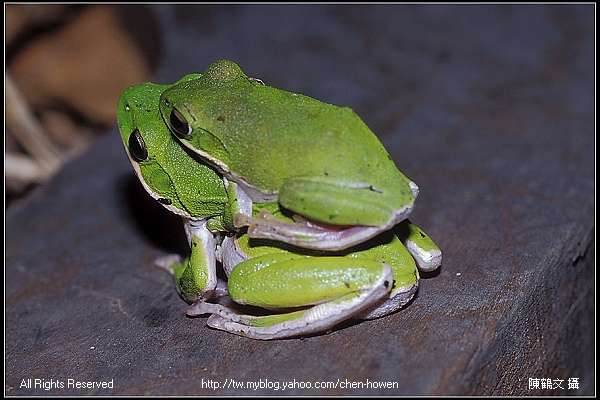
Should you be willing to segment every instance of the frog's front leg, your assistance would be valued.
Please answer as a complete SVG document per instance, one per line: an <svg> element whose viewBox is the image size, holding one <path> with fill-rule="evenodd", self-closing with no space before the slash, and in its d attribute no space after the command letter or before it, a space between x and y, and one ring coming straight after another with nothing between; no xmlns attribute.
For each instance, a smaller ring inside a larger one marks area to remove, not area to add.
<svg viewBox="0 0 600 400"><path fill-rule="evenodd" d="M418 194L418 186L413 182L405 179L400 185L405 190L396 190L399 194L390 202L391 193L384 189L375 187L366 183L340 181L324 177L317 178L292 178L285 182L278 195L278 201L281 206L296 213L295 222L282 220L273 216L268 211L263 211L256 217L238 214L233 222L238 227L248 226L248 236L255 238L275 240L309 249L333 251L343 250L364 242L390 229L408 216L412 211L415 199Z"/></svg>
<svg viewBox="0 0 600 400"><path fill-rule="evenodd" d="M207 323L212 327L255 339L271 339L305 335L326 330L380 302L388 296L393 284L392 271L387 264L365 258L356 258L336 256L318 257L303 256L291 253L277 253L264 255L247 260L237 265L230 274L228 284L229 294L235 303L257 306L267 309L285 310L289 311L260 316L242 314L231 308L216 304L199 301L190 308L188 315L212 314Z"/></svg>
<svg viewBox="0 0 600 400"><path fill-rule="evenodd" d="M213 233L207 228L207 220L196 221L184 218L183 221L186 234L191 250L190 257L182 261L181 257L172 255L161 258L156 261L156 265L171 272L173 274L176 286L179 293L188 303L192 303L218 297L220 292L217 288L216 263L216 255L217 239Z"/></svg>

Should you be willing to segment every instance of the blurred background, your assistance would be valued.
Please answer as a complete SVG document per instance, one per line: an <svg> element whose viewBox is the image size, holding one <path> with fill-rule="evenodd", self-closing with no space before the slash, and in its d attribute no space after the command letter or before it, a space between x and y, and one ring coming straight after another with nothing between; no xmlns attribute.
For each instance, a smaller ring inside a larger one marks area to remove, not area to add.
<svg viewBox="0 0 600 400"><path fill-rule="evenodd" d="M151 10L145 5L106 5L36 4L5 4L5 40L6 58L5 81L6 85L5 100L6 122L5 147L5 181L7 206L27 193L31 188L52 176L64 163L87 150L97 137L116 121L116 103L120 94L126 87L149 80L159 60L161 42L157 24Z"/></svg>
<svg viewBox="0 0 600 400"><path fill-rule="evenodd" d="M489 132L491 120L504 130L503 119L510 115L537 132L546 117L556 117L563 101L573 101L575 114L580 115L594 96L585 64L594 64L594 54L585 50L589 45L587 26L582 25L586 11L581 7L492 6L402 5L256 5L199 4L195 5L87 4L5 4L6 60L5 78L6 88L5 183L7 206L59 170L64 163L87 150L96 138L116 123L116 102L121 92L129 86L150 80L170 84L189 72L201 72L214 60L225 58L235 60L248 75L263 79L268 85L309 95L320 100L353 108L389 148L402 148L403 141L417 137L417 146L427 136L439 145L422 149L431 170L443 155L432 152L461 151L469 140L456 136L461 119L480 125L478 133ZM407 174L422 173L422 164L411 171L411 159L399 166ZM470 168L466 161L455 158L456 168ZM505 149L504 136L498 136L500 149ZM442 132L452 132L444 144ZM536 118L523 115L533 110ZM539 107L527 99L541 102Z"/></svg>

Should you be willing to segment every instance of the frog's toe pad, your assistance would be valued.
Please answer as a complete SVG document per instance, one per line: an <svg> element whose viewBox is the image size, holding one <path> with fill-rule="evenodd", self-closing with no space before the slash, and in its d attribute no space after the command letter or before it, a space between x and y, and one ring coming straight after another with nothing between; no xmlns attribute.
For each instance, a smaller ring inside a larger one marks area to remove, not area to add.
<svg viewBox="0 0 600 400"><path fill-rule="evenodd" d="M171 254L159 258L155 260L154 265L156 267L164 270L172 274L174 273L174 266L181 265L183 261L182 257L176 254Z"/></svg>

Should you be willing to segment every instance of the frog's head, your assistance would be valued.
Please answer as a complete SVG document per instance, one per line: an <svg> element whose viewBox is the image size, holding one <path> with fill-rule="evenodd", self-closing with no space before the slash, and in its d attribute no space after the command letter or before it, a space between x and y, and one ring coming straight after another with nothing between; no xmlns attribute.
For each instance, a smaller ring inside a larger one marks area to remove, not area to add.
<svg viewBox="0 0 600 400"><path fill-rule="evenodd" d="M164 91L160 97L159 108L165 124L171 132L182 144L198 154L205 160L214 166L222 173L227 173L230 160L230 155L220 137L225 125L230 124L230 116L220 110L222 96L218 93L249 84L260 84L246 76L236 63L222 59L210 65L204 73L194 78L181 81Z"/></svg>
<svg viewBox="0 0 600 400"><path fill-rule="evenodd" d="M160 97L164 90L174 85L161 85L147 82L126 88L119 98L117 111L118 123L124 146L133 163L147 162L157 157L149 157L161 151L166 142L170 140L167 129L162 120L158 106ZM199 78L201 74L193 73L185 76L175 84Z"/></svg>
<svg viewBox="0 0 600 400"><path fill-rule="evenodd" d="M162 164L163 157L161 152L169 138L169 134L160 117L158 109L158 100L151 101L158 98L166 86L149 83L145 83L128 88L122 93L118 103L118 123L124 147L135 172L138 178L147 192L164 206L179 214L185 208L177 200L176 189L169 178L169 174Z"/></svg>
<svg viewBox="0 0 600 400"><path fill-rule="evenodd" d="M155 199L172 212L187 218L192 218L221 213L221 206L218 201L210 207L202 201L206 193L220 197L225 197L222 179L213 169L197 160L175 141L161 118L158 106L160 94L171 85L160 85L149 83L144 83L126 89L120 97L117 110L120 133L126 152L135 172L146 191Z"/></svg>
<svg viewBox="0 0 600 400"><path fill-rule="evenodd" d="M236 63L228 60L221 60L210 64L203 74L192 74L185 77L162 94L160 101L160 110L165 122L176 136L181 139L189 139L194 129L206 124L212 110L214 95L218 90L235 84L240 81L250 81ZM221 120L226 117L220 116Z"/></svg>

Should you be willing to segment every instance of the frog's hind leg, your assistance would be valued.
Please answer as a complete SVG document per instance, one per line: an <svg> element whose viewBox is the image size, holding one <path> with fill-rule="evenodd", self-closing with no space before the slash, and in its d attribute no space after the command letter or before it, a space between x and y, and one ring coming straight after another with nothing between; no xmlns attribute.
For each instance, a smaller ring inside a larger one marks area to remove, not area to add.
<svg viewBox="0 0 600 400"><path fill-rule="evenodd" d="M236 227L248 226L249 237L274 240L309 249L333 251L343 250L366 241L391 228L411 214L418 191L417 185L410 181L406 181L405 189L399 199L395 199L395 204L388 204L389 196L386 192L363 183L340 182L330 178L300 178L288 179L278 194L278 202L284 208L296 213L296 222L283 220L272 215L266 211L261 211L258 216L236 215L234 221Z"/></svg>
<svg viewBox="0 0 600 400"><path fill-rule="evenodd" d="M289 309L293 311L263 315L243 314L235 308L201 301L192 305L188 311L188 315L193 316L205 314L212 314L206 323L211 327L254 339L266 340L302 336L327 330L386 299L393 284L393 276L390 266L371 260L342 257L304 257L295 259L290 263L284 262L265 268L263 272L272 277L277 277L277 283L260 273L239 285L242 294L238 295L230 287L230 292L236 303L257 305L271 309ZM264 260L259 257L240 264L235 268L242 266L248 270L239 273L244 276L251 275L262 267ZM240 301L238 297L249 298L250 301ZM263 293L271 287L274 293ZM258 303L268 302L267 306ZM303 267L307 273L302 272Z"/></svg>
<svg viewBox="0 0 600 400"><path fill-rule="evenodd" d="M284 220L274 216L268 210L261 210L257 216L253 217L241 214L235 215L235 227L248 227L248 236L253 238L273 240L308 249L334 251L342 250L371 239L383 231L385 227L369 226L337 226L311 221L299 216L295 216L295 222Z"/></svg>
<svg viewBox="0 0 600 400"><path fill-rule="evenodd" d="M367 249L357 251L348 255L351 257L365 257L385 263L389 265L393 273L394 281L392 289L387 297L383 301L372 306L360 313L356 315L356 318L365 319L372 319L381 317L392 313L402 308L413 298L417 291L419 280L419 275L415 260L413 256L399 238L392 230L377 237L374 243L379 243L377 246L372 243L366 243Z"/></svg>
<svg viewBox="0 0 600 400"><path fill-rule="evenodd" d="M325 331L331 328L372 304L377 302L388 293L380 288L370 293L348 294L333 301L313 306L306 309L280 314L274 314L263 316L257 316L237 313L233 309L217 304L202 302L196 304L188 311L188 315L199 315L208 313L212 314L207 321L208 326L253 339L267 340L301 336Z"/></svg>

